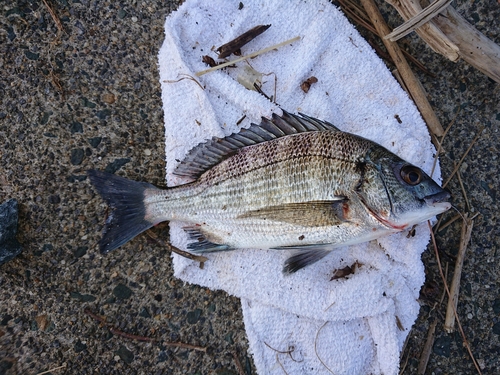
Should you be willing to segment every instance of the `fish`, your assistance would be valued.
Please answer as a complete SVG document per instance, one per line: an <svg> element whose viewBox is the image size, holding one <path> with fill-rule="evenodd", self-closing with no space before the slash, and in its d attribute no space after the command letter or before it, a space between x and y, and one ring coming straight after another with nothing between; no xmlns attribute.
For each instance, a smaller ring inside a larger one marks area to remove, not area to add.
<svg viewBox="0 0 500 375"><path fill-rule="evenodd" d="M402 231L446 211L451 207L449 191L442 188L420 168L404 160L377 143L354 134L342 131L332 124L303 114L292 114L283 110L282 116L275 114L224 138L215 137L194 147L174 170L174 174L187 178L189 182L175 187L159 188L148 183L135 181L96 170L87 171L91 184L107 203L110 209L99 245L102 254L114 250L149 228L163 221L181 221L190 241L186 248L194 253L207 253L249 248L287 250L293 251L283 267L283 273L291 274L320 260L336 248L365 242Z"/></svg>

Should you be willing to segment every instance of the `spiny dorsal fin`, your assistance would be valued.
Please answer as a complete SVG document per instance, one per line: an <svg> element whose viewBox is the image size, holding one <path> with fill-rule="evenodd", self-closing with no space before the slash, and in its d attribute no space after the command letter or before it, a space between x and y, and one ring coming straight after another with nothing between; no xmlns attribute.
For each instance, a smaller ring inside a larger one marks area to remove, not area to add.
<svg viewBox="0 0 500 375"><path fill-rule="evenodd" d="M253 124L247 129L241 129L240 132L232 134L224 138L220 138L214 137L209 141L202 143L190 150L187 156L177 167L173 173L177 175L195 179L199 177L206 171L235 153L241 148L265 142L288 135L313 131L338 130L334 125L302 114L298 115L291 114L283 110L283 116L273 114L272 119L263 118L259 125Z"/></svg>
<svg viewBox="0 0 500 375"><path fill-rule="evenodd" d="M252 218L282 222L309 227L320 227L338 225L347 221L345 213L348 211L348 200L344 197L339 197L339 200L323 201L315 201L295 203L291 203L280 205L249 211L239 216L239 218Z"/></svg>

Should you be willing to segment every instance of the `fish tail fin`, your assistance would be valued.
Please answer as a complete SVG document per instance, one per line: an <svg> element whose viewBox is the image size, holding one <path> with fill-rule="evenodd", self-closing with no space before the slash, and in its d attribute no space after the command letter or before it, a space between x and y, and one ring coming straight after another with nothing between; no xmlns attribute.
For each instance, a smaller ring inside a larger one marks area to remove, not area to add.
<svg viewBox="0 0 500 375"><path fill-rule="evenodd" d="M102 238L99 243L101 253L107 253L121 246L139 234L157 224L146 219L146 209L144 200L146 189L158 189L152 185L147 183L134 181L108 173L90 169L87 173L93 186L108 204L111 210L107 218Z"/></svg>

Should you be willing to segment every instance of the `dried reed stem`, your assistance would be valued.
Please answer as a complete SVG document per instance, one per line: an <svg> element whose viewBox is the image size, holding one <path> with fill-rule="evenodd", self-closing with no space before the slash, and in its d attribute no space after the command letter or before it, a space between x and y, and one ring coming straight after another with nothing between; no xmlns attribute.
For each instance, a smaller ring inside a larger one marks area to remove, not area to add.
<svg viewBox="0 0 500 375"><path fill-rule="evenodd" d="M455 268L451 284L445 320L444 329L449 333L454 332L455 314L457 306L461 275L466 250L471 236L473 225L473 221L469 218L467 212L464 216L464 219L461 232L461 237L458 254L456 259Z"/></svg>
<svg viewBox="0 0 500 375"><path fill-rule="evenodd" d="M421 354L417 371L417 375L424 375L429 360L433 345L435 337L435 331L437 324L437 320L433 320L435 321L430 325L428 332L427 339Z"/></svg>

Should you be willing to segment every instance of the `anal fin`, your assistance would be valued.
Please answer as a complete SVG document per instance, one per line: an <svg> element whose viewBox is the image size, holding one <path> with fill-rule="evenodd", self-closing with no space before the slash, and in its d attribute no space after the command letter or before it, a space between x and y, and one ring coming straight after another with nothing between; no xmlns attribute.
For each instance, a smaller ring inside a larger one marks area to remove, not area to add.
<svg viewBox="0 0 500 375"><path fill-rule="evenodd" d="M316 262L320 260L330 253L331 249L333 248L333 244L312 244L312 245L281 247L276 249L281 249L285 250L293 249L301 251L286 259L283 271L283 273L288 274L294 273L303 268Z"/></svg>
<svg viewBox="0 0 500 375"><path fill-rule="evenodd" d="M190 226L182 228L188 235L190 240L194 240L187 245L188 250L198 253L216 252L233 250L233 248L228 245L224 244L219 244L209 241L206 237L202 230L199 226Z"/></svg>

